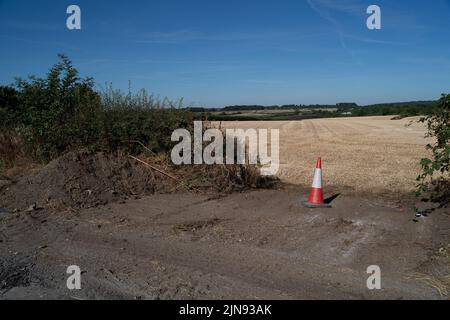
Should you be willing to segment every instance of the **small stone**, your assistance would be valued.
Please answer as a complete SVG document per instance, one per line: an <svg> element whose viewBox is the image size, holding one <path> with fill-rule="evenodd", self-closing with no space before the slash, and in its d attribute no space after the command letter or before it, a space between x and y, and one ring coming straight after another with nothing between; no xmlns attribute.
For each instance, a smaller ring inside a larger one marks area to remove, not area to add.
<svg viewBox="0 0 450 320"><path fill-rule="evenodd" d="M31 212L35 210L36 208L36 203L35 203L31 205L24 211L28 212Z"/></svg>
<svg viewBox="0 0 450 320"><path fill-rule="evenodd" d="M45 207L41 207L36 204L38 203L35 203L33 204L27 208L28 209L24 211L29 212L40 210L43 210L44 208Z"/></svg>

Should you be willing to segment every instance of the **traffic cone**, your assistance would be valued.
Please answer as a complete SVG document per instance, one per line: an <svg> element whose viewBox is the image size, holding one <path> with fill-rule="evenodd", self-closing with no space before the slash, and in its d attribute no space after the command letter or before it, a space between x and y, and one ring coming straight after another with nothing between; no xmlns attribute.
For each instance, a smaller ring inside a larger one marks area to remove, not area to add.
<svg viewBox="0 0 450 320"><path fill-rule="evenodd" d="M314 176L311 192L308 201L303 203L306 207L311 208L329 208L332 206L324 202L323 190L322 185L322 173L321 158L319 157L317 161Z"/></svg>

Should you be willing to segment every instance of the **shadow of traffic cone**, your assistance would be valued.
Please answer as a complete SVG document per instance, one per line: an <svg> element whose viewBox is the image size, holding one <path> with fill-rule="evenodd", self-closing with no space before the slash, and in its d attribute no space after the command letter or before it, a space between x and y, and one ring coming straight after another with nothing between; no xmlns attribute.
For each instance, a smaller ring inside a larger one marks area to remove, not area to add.
<svg viewBox="0 0 450 320"><path fill-rule="evenodd" d="M331 208L331 205L324 202L324 198L322 184L322 173L321 158L319 157L317 161L314 176L311 192L308 201L303 203L306 207L311 208Z"/></svg>

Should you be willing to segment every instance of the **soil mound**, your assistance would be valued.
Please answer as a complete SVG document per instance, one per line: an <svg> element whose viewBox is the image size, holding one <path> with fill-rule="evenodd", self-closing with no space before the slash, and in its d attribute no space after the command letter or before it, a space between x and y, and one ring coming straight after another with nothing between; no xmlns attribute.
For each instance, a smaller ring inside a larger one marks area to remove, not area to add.
<svg viewBox="0 0 450 320"><path fill-rule="evenodd" d="M42 209L52 209L60 211L69 208L88 208L106 204L110 202L124 200L131 196L144 195L159 193L170 193L176 191L203 193L217 195L243 191L255 188L274 188L278 183L278 179L271 177L262 177L256 167L248 165L233 165L211 166L205 165L173 167L166 155L154 156L143 161L137 158L133 159L124 155L99 152L94 153L86 150L68 153L50 163L36 172L18 177L15 181L5 180L0 186L0 209L10 212L17 210L38 211Z"/></svg>
<svg viewBox="0 0 450 320"><path fill-rule="evenodd" d="M4 188L0 194L0 207L22 210L32 207L35 211L41 208L60 208L64 207L85 208L105 204L111 201L124 199L131 195L143 195L166 191L170 188L169 182L164 179L156 180L154 175L140 165L124 156L101 153L91 153L87 151L78 151L69 153L51 162L37 173L21 177L14 183Z"/></svg>

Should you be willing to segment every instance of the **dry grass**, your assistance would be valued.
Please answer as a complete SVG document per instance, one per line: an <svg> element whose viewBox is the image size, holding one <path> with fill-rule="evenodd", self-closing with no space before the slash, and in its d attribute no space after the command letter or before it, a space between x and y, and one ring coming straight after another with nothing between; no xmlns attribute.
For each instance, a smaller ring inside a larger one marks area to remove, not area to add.
<svg viewBox="0 0 450 320"><path fill-rule="evenodd" d="M12 132L7 131L5 132L0 132L0 167L5 168L10 168L16 163L19 158L23 157L24 154L23 149L23 145L18 136L18 135Z"/></svg>
<svg viewBox="0 0 450 320"><path fill-rule="evenodd" d="M323 161L324 183L329 186L345 187L356 192L372 193L377 192L409 192L414 190L416 183L415 179L420 171L419 160L427 155L425 145L430 141L424 138L425 130L421 125L417 123L407 126L413 120L418 118L408 118L400 120L391 120L391 117L342 118L295 121L264 122L260 121L238 122L221 122L222 127L229 128L269 128L280 129L280 169L278 175L282 181L295 184L310 185L316 158L321 155Z"/></svg>
<svg viewBox="0 0 450 320"><path fill-rule="evenodd" d="M5 178L11 178L20 175L29 173L34 171L42 167L42 165L34 162L28 157L26 155L22 141L16 133L8 131L0 132L0 179Z"/></svg>
<svg viewBox="0 0 450 320"><path fill-rule="evenodd" d="M421 282L430 287L434 288L442 297L448 297L450 293L450 243L449 245L442 247L436 252L432 255L428 261L426 261L424 269L425 272L415 273L407 277L407 279Z"/></svg>
<svg viewBox="0 0 450 320"><path fill-rule="evenodd" d="M141 155L137 161L143 161L144 165L147 166L152 174L162 174L166 177L169 177L172 181L176 181L176 188L191 190L196 192L211 191L222 193L238 192L254 188L272 188L276 186L278 181L274 178L261 176L257 166L248 164L242 165L234 164L236 165L187 165L177 166L173 165L167 154L149 155L150 156Z"/></svg>
<svg viewBox="0 0 450 320"><path fill-rule="evenodd" d="M445 297L447 297L449 293L450 287L450 276L437 277L423 274L415 274L408 278L410 280L415 280L423 283L428 286L433 288L434 289L438 292L440 296Z"/></svg>

